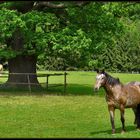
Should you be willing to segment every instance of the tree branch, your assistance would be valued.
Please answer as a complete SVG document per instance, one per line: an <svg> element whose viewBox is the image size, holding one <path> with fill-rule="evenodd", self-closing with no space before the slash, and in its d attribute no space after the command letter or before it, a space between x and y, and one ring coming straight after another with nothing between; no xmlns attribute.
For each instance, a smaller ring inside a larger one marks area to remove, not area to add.
<svg viewBox="0 0 140 140"><path fill-rule="evenodd" d="M40 9L41 8L45 8L45 7L57 9L67 8L69 6L73 7L77 6L80 7L85 5L91 2L89 1L72 1L68 3L67 1L67 3L63 2L62 2L58 4L54 3L51 1L39 1L41 2L36 2L34 5L33 9L36 10Z"/></svg>
<svg viewBox="0 0 140 140"><path fill-rule="evenodd" d="M75 5L80 7L83 6L84 6L90 3L92 1L74 1Z"/></svg>
<svg viewBox="0 0 140 140"><path fill-rule="evenodd" d="M140 3L140 2L135 1L133 2L127 2L129 3L124 6L125 7L127 7L135 5Z"/></svg>
<svg viewBox="0 0 140 140"><path fill-rule="evenodd" d="M5 7L12 10L18 10L20 12L25 13L31 10L43 10L45 8L60 9L64 9L68 7L81 7L86 5L90 3L92 1L69 1L71 2L65 1L24 1L18 2L19 1L15 2L11 2L10 5L1 5L1 9L3 7ZM6 1L1 1L0 4L6 3Z"/></svg>

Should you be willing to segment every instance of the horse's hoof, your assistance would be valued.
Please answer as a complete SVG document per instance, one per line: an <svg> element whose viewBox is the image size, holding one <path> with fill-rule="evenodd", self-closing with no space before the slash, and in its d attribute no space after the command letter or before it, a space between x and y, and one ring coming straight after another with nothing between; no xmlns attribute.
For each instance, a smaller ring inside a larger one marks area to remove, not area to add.
<svg viewBox="0 0 140 140"><path fill-rule="evenodd" d="M140 131L140 128L137 128L137 131Z"/></svg>
<svg viewBox="0 0 140 140"><path fill-rule="evenodd" d="M122 129L121 134L123 134L127 131L123 130Z"/></svg>
<svg viewBox="0 0 140 140"><path fill-rule="evenodd" d="M111 133L113 134L111 135L115 135L115 131Z"/></svg>
<svg viewBox="0 0 140 140"><path fill-rule="evenodd" d="M115 133L115 130L112 130L112 135L116 134Z"/></svg>

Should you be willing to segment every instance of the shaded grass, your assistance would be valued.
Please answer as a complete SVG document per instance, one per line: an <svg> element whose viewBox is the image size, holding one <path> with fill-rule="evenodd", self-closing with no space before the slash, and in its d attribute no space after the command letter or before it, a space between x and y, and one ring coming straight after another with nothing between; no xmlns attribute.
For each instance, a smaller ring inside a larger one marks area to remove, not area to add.
<svg viewBox="0 0 140 140"><path fill-rule="evenodd" d="M69 71L67 77L67 88L66 95L91 95L95 94L93 90L95 82L95 78L96 74L95 72L75 72ZM39 77L38 79L41 84L42 82L42 88L41 88L35 89L37 88L32 88L32 92L36 94L39 93L43 94L43 93L56 95L59 94L64 95L64 85L63 87L64 81L64 76L53 76L49 77L49 89L47 92L46 87L46 77L43 78L42 76L41 78ZM115 77L119 77L120 81L125 84L126 83L132 81L140 81L140 74L133 74L115 73L108 73ZM20 91L22 93L27 92L25 93L29 92L29 90L28 88L20 89L19 90L15 88L0 88L0 91L5 92L9 91L13 93L17 92L18 95ZM56 71L52 72L53 71L48 71L46 72L42 71L37 73L61 73L61 70L60 72ZM1 78L0 81L0 83L4 83L6 80L6 78ZM104 91L101 87L100 92L101 95L102 93L103 95ZM54 84L58 85L59 84L63 84L60 86L53 86Z"/></svg>

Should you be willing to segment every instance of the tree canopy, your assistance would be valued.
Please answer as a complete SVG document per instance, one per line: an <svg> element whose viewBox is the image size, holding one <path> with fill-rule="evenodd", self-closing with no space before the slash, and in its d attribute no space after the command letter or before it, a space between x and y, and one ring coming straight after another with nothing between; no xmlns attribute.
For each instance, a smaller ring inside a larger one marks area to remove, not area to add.
<svg viewBox="0 0 140 140"><path fill-rule="evenodd" d="M0 58L5 58L9 60L18 56L24 55L25 56L31 56L33 55L37 57L37 63L39 68L48 69L65 70L70 67L75 67L78 69L88 70L92 70L98 67L103 67L108 70L115 71L139 71L139 58L138 54L139 46L139 13L140 5L136 2L102 2L80 1L52 1L23 1L19 2L1 2L0 7L0 31L1 35L0 42Z"/></svg>

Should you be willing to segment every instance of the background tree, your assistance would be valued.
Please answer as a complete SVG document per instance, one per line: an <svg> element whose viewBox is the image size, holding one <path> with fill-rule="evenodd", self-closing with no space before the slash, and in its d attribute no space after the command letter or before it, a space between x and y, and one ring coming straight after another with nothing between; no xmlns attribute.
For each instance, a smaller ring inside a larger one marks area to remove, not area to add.
<svg viewBox="0 0 140 140"><path fill-rule="evenodd" d="M99 42L100 45L97 43L94 44L94 50L90 51L94 54L89 62L90 66L93 67L103 67L109 71L122 72L133 72L131 71L139 72L139 39L140 41L139 30L140 25L139 18L139 14L138 14L140 7L139 3L135 2L108 2L101 6L103 9L103 14L104 12L108 15L104 16L107 18L109 15L110 19L110 23L114 25L112 29L111 25L109 30L107 27L109 33L102 34L104 35ZM103 39L107 38L107 40L106 41ZM104 25L104 21L103 23L100 25ZM104 30L101 32L104 33ZM100 33L99 31L96 32Z"/></svg>
<svg viewBox="0 0 140 140"><path fill-rule="evenodd" d="M102 62L104 62L105 63L101 65L110 71L123 72L138 72L140 71L139 68L140 61L139 60L139 55L140 37L139 31L140 25L139 16L138 12L140 8L140 5L137 3L127 2L129 3L118 3L118 5L122 7L119 8L119 11L121 11L121 14L119 15L120 19L119 20L123 23L124 31L124 32L121 37L122 38L116 39L116 43L114 46L114 47L109 46L107 49L103 50L100 56L102 55L104 57L100 57Z"/></svg>
<svg viewBox="0 0 140 140"><path fill-rule="evenodd" d="M68 31L72 32L75 29L79 30L79 28L84 32L86 37L91 39L91 42L90 47L85 47L76 53L72 49L72 54L70 54L70 51L65 52L65 54L70 56L72 57L62 57L65 55L59 55L62 53L57 53L58 58L62 58L58 60L59 62L56 61L57 64L61 61L61 65L65 66L64 65L63 63L65 60L65 65L68 67L77 67L78 69L87 70L93 70L94 67L98 67L103 66L101 61L99 61L99 56L101 57L103 50L109 47L114 47L117 41L121 36L124 32L124 27L123 23L118 16L114 16L117 11L120 10L120 5L117 3L111 3L97 2L93 2L81 8L76 7L72 8L72 7L67 9L67 19L65 19L66 22L70 22L69 26L67 26L70 30ZM56 65L56 68L54 65L54 69L58 69L58 65ZM51 62L49 60L48 62L46 58L46 63L47 63ZM50 64L53 64L54 60L53 62ZM42 56L41 59L43 58ZM45 63L45 58L44 61Z"/></svg>

